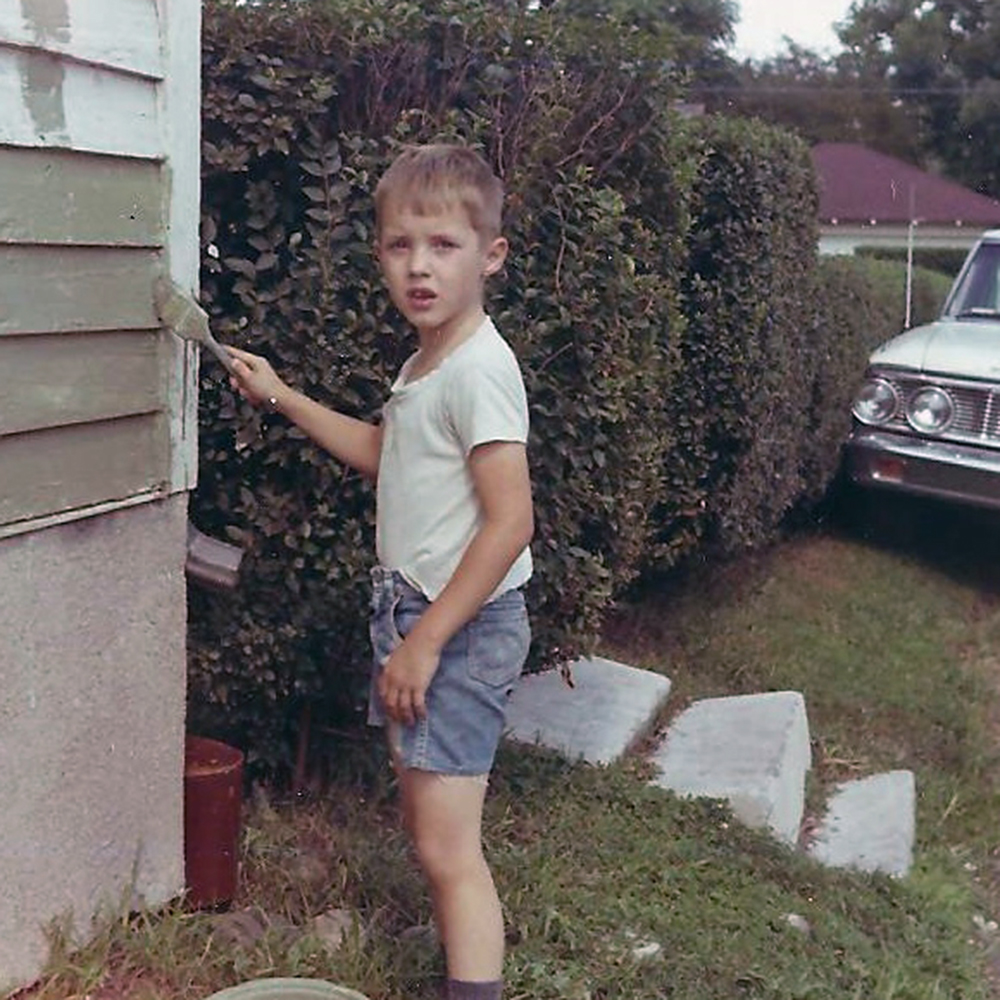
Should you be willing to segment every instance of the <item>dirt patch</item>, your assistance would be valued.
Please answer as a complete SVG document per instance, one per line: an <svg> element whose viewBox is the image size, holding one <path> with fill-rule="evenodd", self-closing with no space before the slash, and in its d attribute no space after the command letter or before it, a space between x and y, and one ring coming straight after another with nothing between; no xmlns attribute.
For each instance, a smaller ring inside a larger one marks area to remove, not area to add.
<svg viewBox="0 0 1000 1000"><path fill-rule="evenodd" d="M147 970L117 969L109 966L100 984L84 993L53 993L59 986L51 982L31 985L11 995L8 1000L58 1000L159 1000L172 995L173 987L168 981L155 975Z"/></svg>
<svg viewBox="0 0 1000 1000"><path fill-rule="evenodd" d="M845 573L845 563L849 558L851 546L843 540L827 536L814 536L796 541L782 548L782 562L786 572L808 585L839 591L847 590L851 583L849 574Z"/></svg>

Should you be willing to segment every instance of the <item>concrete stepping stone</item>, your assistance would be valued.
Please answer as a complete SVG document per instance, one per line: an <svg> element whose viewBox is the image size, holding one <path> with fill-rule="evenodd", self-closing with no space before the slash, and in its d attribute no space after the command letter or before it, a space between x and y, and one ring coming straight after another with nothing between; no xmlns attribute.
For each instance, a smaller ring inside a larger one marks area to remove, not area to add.
<svg viewBox="0 0 1000 1000"><path fill-rule="evenodd" d="M880 872L899 877L906 876L911 865L915 831L915 780L912 771L896 770L841 784L829 800L827 811L808 853L823 864L834 867L854 868L866 872Z"/></svg>
<svg viewBox="0 0 1000 1000"><path fill-rule="evenodd" d="M803 809L805 773L811 765L810 739L804 699L799 692L786 691L707 699L694 703L673 721L662 744L652 757L660 772L653 782L680 795L726 799L738 819L749 826L769 828L782 842L797 844Z"/></svg>
<svg viewBox="0 0 1000 1000"><path fill-rule="evenodd" d="M512 695L507 712L507 738L522 743L537 744L558 751L571 760L581 759L591 764L608 764L618 759L651 729L670 692L671 681L662 675L602 658L577 660L572 666L573 687L569 686L557 670L522 676Z"/></svg>

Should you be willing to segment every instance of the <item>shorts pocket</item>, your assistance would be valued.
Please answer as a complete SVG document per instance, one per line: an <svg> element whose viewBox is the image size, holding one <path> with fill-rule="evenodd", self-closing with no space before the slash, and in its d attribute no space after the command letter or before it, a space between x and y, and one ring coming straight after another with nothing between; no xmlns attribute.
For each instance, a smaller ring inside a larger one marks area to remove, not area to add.
<svg viewBox="0 0 1000 1000"><path fill-rule="evenodd" d="M396 627L396 610L398 603L398 598L390 600L384 600L374 611L369 623L369 631L375 662L381 666L386 661L397 646L403 641Z"/></svg>
<svg viewBox="0 0 1000 1000"><path fill-rule="evenodd" d="M530 643L530 627L522 596L517 594L503 595L492 604L484 606L469 626L469 674L474 680L493 688L512 687L523 669Z"/></svg>
<svg viewBox="0 0 1000 1000"><path fill-rule="evenodd" d="M427 609L429 602L424 596L404 583L398 590L396 599L393 604L390 617L390 624L398 645L408 636Z"/></svg>

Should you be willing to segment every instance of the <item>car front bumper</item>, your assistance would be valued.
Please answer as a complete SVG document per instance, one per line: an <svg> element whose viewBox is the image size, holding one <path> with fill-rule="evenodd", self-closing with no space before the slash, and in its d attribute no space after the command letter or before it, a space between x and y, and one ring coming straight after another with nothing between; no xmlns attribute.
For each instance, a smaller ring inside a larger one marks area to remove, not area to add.
<svg viewBox="0 0 1000 1000"><path fill-rule="evenodd" d="M861 485L885 488L996 509L1000 509L1000 452L987 449L891 433L868 427L856 427L845 446L846 471L851 480Z"/></svg>

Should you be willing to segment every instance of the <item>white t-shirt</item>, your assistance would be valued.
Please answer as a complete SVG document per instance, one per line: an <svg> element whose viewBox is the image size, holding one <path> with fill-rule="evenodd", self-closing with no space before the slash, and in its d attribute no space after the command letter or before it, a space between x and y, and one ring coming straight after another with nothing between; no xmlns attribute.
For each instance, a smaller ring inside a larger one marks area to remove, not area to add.
<svg viewBox="0 0 1000 1000"><path fill-rule="evenodd" d="M528 409L522 377L514 355L489 318L433 370L411 382L405 381L416 354L402 366L383 411L383 436L377 484L376 550L380 564L399 573L433 601L449 581L481 522L481 511L468 466L468 457L475 446L495 441L528 442ZM491 598L526 582L533 571L530 549L524 548Z"/></svg>

